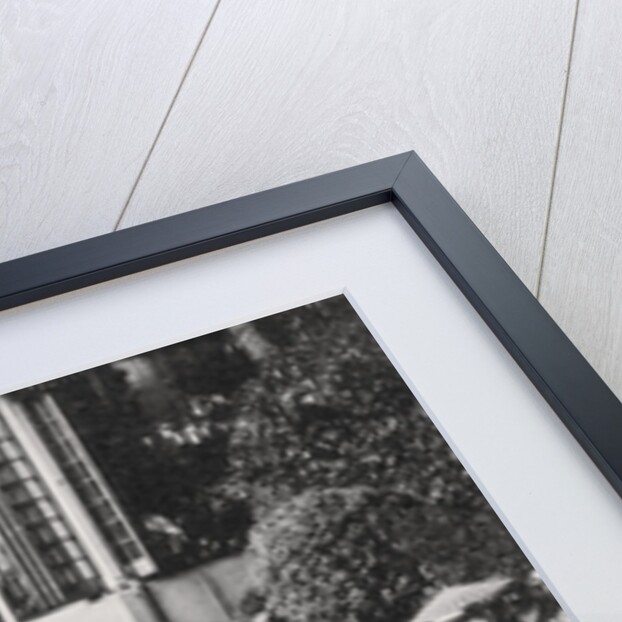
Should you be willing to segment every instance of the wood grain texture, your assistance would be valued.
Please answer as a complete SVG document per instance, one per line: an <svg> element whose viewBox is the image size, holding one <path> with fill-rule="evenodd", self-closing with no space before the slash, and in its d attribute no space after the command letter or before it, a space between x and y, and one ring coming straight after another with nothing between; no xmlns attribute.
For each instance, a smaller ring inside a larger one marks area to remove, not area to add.
<svg viewBox="0 0 622 622"><path fill-rule="evenodd" d="M114 227L211 14L216 0L184 0L177 2L138 0L111 2L59 0L5 0L0 3L0 261L109 231Z"/></svg>
<svg viewBox="0 0 622 622"><path fill-rule="evenodd" d="M618 396L622 399L622 126L620 120L622 105L622 48L619 41L622 28L622 4L613 0L603 0L599 2L580 2L566 107L542 278L541 302Z"/></svg>
<svg viewBox="0 0 622 622"><path fill-rule="evenodd" d="M121 223L123 227L414 148L531 288L537 278L574 12L574 0L512 2L436 0L350 0L334 1L223 0Z"/></svg>

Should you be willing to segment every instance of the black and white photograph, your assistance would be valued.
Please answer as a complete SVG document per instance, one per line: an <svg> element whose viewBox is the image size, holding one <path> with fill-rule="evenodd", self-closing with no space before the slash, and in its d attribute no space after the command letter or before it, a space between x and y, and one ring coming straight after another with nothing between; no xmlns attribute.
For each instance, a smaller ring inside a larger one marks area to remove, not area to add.
<svg viewBox="0 0 622 622"><path fill-rule="evenodd" d="M409 622L567 622L568 618L346 298L341 295L0 396L0 618L4 622Z"/></svg>

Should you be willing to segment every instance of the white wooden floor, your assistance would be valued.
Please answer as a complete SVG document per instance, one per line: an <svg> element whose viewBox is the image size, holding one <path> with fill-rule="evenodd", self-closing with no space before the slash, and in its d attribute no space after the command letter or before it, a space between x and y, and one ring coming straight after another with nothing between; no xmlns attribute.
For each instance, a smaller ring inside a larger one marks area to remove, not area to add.
<svg viewBox="0 0 622 622"><path fill-rule="evenodd" d="M416 150L617 393L622 398L622 131L619 114L622 103L622 3L616 0L521 0L313 0L179 0L127 0L123 2L7 0L0 2L0 261L405 150Z"/></svg>

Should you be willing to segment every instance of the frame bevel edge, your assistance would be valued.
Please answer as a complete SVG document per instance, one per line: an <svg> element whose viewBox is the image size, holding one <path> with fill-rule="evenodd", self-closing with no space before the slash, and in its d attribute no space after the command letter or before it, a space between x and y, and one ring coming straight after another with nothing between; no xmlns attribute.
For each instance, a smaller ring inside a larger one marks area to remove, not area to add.
<svg viewBox="0 0 622 622"><path fill-rule="evenodd" d="M622 436L622 404L611 390L486 238L417 155L413 152L397 177L393 189L393 203L414 231L586 452L618 494L622 497L622 452L618 449Z"/></svg>

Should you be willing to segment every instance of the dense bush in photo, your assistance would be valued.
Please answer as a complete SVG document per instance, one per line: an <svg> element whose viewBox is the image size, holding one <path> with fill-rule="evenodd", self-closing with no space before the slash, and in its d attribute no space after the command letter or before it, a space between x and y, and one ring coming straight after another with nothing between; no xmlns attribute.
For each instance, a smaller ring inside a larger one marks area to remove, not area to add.
<svg viewBox="0 0 622 622"><path fill-rule="evenodd" d="M251 549L254 554L253 572L255 581L254 598L271 622L319 622L327 620L350 622L409 622L433 593L443 595L443 587L454 584L462 586L460 590L449 591L436 608L445 612L432 620L504 622L550 622L559 611L557 604L533 574L515 574L503 579L485 567L492 563L490 541L497 533L475 532L470 547L488 561L481 567L456 564L456 556L465 554L465 544L459 536L461 517L438 506L427 506L413 495L360 486L338 489L314 489L301 494L273 509L251 531ZM472 582L478 572L493 581Z"/></svg>
<svg viewBox="0 0 622 622"><path fill-rule="evenodd" d="M251 547L256 556L254 571L257 583L257 592L265 598L264 608L273 620L296 622L328 620L382 622L386 620L397 622L408 619L414 611L413 601L420 599L422 580L416 555L416 543L423 535L418 528L423 517L418 502L408 494L385 492L365 487L317 489L303 493L272 510L251 532Z"/></svg>

